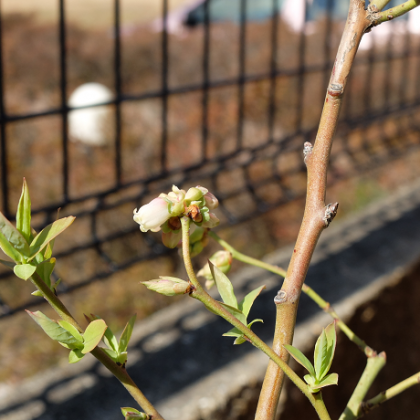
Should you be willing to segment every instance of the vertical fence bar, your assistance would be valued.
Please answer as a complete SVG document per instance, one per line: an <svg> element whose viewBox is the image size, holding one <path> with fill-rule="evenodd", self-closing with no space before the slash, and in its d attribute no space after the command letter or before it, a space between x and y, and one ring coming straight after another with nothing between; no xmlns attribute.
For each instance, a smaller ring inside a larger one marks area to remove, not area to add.
<svg viewBox="0 0 420 420"><path fill-rule="evenodd" d="M238 89L238 110L237 133L237 143L236 148L240 149L242 145L243 136L244 114L244 100L245 78L246 71L245 67L246 53L246 30L247 8L247 0L240 0L240 22L239 45L239 54L238 58L239 62Z"/></svg>
<svg viewBox="0 0 420 420"><path fill-rule="evenodd" d="M168 4L168 0L162 0L162 39L161 43L162 53L162 69L161 74L162 96L162 102L161 123L162 127L161 140L161 156L160 156L162 172L164 175L167 171L167 154L166 154L168 134L168 126L167 122L168 118L168 64L169 61L168 56L168 30L167 26Z"/></svg>
<svg viewBox="0 0 420 420"><path fill-rule="evenodd" d="M327 6L325 21L325 34L323 46L324 58L325 62L324 63L324 89L321 90L321 101L324 101L325 93L329 82L331 71L330 59L331 49L332 29L333 31L332 24L332 15L333 9L332 11L334 5L333 0L327 0L326 6Z"/></svg>
<svg viewBox="0 0 420 420"><path fill-rule="evenodd" d="M302 128L303 112L303 103L305 71L305 59L306 39L305 32L307 13L307 2L306 0L302 2L304 7L304 11L303 12L305 17L303 25L299 34L298 47L298 66L297 87L296 92L297 96L296 115L296 119L295 126L297 132L300 132Z"/></svg>
<svg viewBox="0 0 420 420"><path fill-rule="evenodd" d="M3 17L0 2L0 124L0 141L1 163L1 182L2 210L6 217L10 217L9 211L8 192L8 171L6 125L6 114L4 102L4 76L3 53Z"/></svg>
<svg viewBox="0 0 420 420"><path fill-rule="evenodd" d="M114 83L116 96L115 97L115 177L117 186L121 185L122 179L121 149L121 132L122 128L121 119L121 103L122 89L121 66L121 47L120 24L120 0L114 0Z"/></svg>
<svg viewBox="0 0 420 420"><path fill-rule="evenodd" d="M210 75L209 71L210 49L210 19L209 6L210 0L206 0L203 5L204 9L204 20L203 43L203 56L202 69L203 75L202 98L202 158L202 162L206 162L207 158L208 128L208 113L209 91L209 81Z"/></svg>
<svg viewBox="0 0 420 420"><path fill-rule="evenodd" d="M278 27L279 15L278 0L272 0L271 34L271 38L270 42L271 46L270 63L270 90L269 94L268 117L268 134L269 142L274 142L274 129L276 109L276 98L277 76L276 74L277 70L277 46Z"/></svg>
<svg viewBox="0 0 420 420"><path fill-rule="evenodd" d="M62 127L62 155L63 163L62 161L63 198L64 202L69 202L69 166L68 162L69 158L68 149L68 117L67 94L67 80L66 57L66 39L65 16L65 0L59 0L59 31L60 53L60 83L61 105Z"/></svg>

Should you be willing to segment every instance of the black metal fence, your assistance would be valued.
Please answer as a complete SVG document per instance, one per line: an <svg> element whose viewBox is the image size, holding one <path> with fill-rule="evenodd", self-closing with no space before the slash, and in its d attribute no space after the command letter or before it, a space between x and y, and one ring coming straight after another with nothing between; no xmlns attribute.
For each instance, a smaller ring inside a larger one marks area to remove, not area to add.
<svg viewBox="0 0 420 420"><path fill-rule="evenodd" d="M204 2L201 7L201 21L186 15L187 26L172 34L172 15L168 14L168 0L162 0L161 32L153 33L153 56L123 55L128 43L121 21L120 0L113 1L114 26L111 39L113 55L112 77L114 100L97 105L109 105L113 110L113 141L105 148L91 148L69 141L69 38L65 0L58 0L59 10L56 31L56 62L60 71L56 85L57 105L30 112L13 112L7 107L13 94L5 68L9 65L4 50L7 16L0 16L2 39L0 46L1 206L7 217L12 218L24 166L28 159L41 160L38 168L28 180L33 196L50 181L56 188L34 202L34 219L40 228L55 219L57 208L64 214L74 214L79 220L72 233L57 251L61 259L87 252L95 261L95 268L81 274L78 282L68 283L65 276L60 290L65 293L104 278L139 261L156 257L167 252L153 234L140 236L136 225L132 221L132 210L174 183L181 187L199 184L206 185L219 199L222 224L236 224L302 196L305 191L305 169L301 155L303 142L313 140L343 21L332 13L334 2L330 0L318 20L304 23L294 29L283 19L278 0L271 0L270 18L257 21L249 13L253 0L237 1L239 22L212 21L211 7L217 0ZM420 103L420 37L399 25L385 42L379 37L361 51L352 73L331 160L330 183L383 163L419 145ZM27 143L18 136L31 130L31 124L19 131L20 124L42 121L55 123L56 137L46 150L58 153L48 157L31 156ZM129 90L127 63L132 60L140 66L151 65L151 79L135 91ZM6 316L37 303L6 296L0 290L1 306L0 316ZM133 135L128 127L139 117L139 133ZM144 114L149 106L153 111L152 124ZM89 177L89 169L100 167L101 171ZM100 165L95 159L101 152L105 157ZM9 272L1 271L1 279L8 278ZM146 133L147 124L155 126Z"/></svg>

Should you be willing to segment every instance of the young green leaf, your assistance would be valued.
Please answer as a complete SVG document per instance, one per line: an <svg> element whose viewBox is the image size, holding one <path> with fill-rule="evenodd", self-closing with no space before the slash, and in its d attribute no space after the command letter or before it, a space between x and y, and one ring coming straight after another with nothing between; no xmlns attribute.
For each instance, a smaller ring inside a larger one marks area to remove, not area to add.
<svg viewBox="0 0 420 420"><path fill-rule="evenodd" d="M232 344L237 345L238 345L242 344L246 342L246 340L243 335L235 339L234 343Z"/></svg>
<svg viewBox="0 0 420 420"><path fill-rule="evenodd" d="M227 310L240 321L244 324L246 324L247 321L245 316L240 310L225 303L221 302L218 302Z"/></svg>
<svg viewBox="0 0 420 420"><path fill-rule="evenodd" d="M15 265L13 269L15 275L20 278L26 281L26 280L30 278L36 270L37 267L35 265L27 264L24 264L20 265Z"/></svg>
<svg viewBox="0 0 420 420"><path fill-rule="evenodd" d="M328 357L328 340L324 329L323 329L317 341L315 346L314 357L314 364L316 375L317 380L320 381L323 377L322 375L326 368L329 362Z"/></svg>
<svg viewBox="0 0 420 420"><path fill-rule="evenodd" d="M69 354L69 363L72 364L79 362L85 355L82 353L80 349L73 349L75 350L71 350Z"/></svg>
<svg viewBox="0 0 420 420"><path fill-rule="evenodd" d="M311 376L315 377L315 370L312 364L311 363L301 351L291 345L289 345L285 344L284 347L295 360L305 368L309 372Z"/></svg>
<svg viewBox="0 0 420 420"><path fill-rule="evenodd" d="M266 286L261 286L247 294L239 305L239 309L244 313L245 317L248 317L251 308L255 300L261 292L265 287Z"/></svg>
<svg viewBox="0 0 420 420"><path fill-rule="evenodd" d="M232 284L226 275L217 267L209 260L209 265L218 290L221 297L225 304L238 309L238 304L233 288Z"/></svg>
<svg viewBox="0 0 420 420"><path fill-rule="evenodd" d="M118 348L118 353L122 354L120 353L126 352L129 341L131 337L134 325L136 318L136 314L130 318L121 335Z"/></svg>
<svg viewBox="0 0 420 420"><path fill-rule="evenodd" d="M72 335L68 331L62 327L56 322L52 320L45 315L41 311L31 312L27 310L26 311L31 317L44 331L48 336L54 340L64 344L69 348L74 349L79 348L83 348L83 344L82 344Z"/></svg>
<svg viewBox="0 0 420 420"><path fill-rule="evenodd" d="M238 337L242 336L243 334L242 332L235 327L233 328L227 332L223 334L223 336Z"/></svg>
<svg viewBox="0 0 420 420"><path fill-rule="evenodd" d="M125 420L149 420L150 416L135 409L130 407L122 407L121 410L122 413L125 418Z"/></svg>
<svg viewBox="0 0 420 420"><path fill-rule="evenodd" d="M127 352L122 352L117 356L116 360L115 360L117 364L121 365L125 365L127 362Z"/></svg>
<svg viewBox="0 0 420 420"><path fill-rule="evenodd" d="M102 351L103 351L115 362L117 362L118 354L116 351L106 348L102 348L101 346Z"/></svg>
<svg viewBox="0 0 420 420"><path fill-rule="evenodd" d="M65 329L77 340L82 343L83 343L84 340L82 336L78 330L73 325L68 322L64 320L60 320L59 319L58 324Z"/></svg>
<svg viewBox="0 0 420 420"><path fill-rule="evenodd" d="M28 243L22 234L8 221L4 215L0 211L0 231L6 239L12 246L17 252L26 257L30 256L29 255L29 247Z"/></svg>
<svg viewBox="0 0 420 420"><path fill-rule="evenodd" d="M43 258L46 260L50 258L51 258L54 244L55 240L54 238L53 240L51 240L45 248L43 254ZM43 253L39 253L38 255L42 254Z"/></svg>
<svg viewBox="0 0 420 420"><path fill-rule="evenodd" d="M28 244L31 242L31 202L28 188L25 177L23 183L22 191L17 210L16 217L16 227L20 232L23 236Z"/></svg>
<svg viewBox="0 0 420 420"><path fill-rule="evenodd" d="M22 257L20 253L12 246L4 235L0 232L0 247L4 253L5 254L14 261L16 262L20 262L22 261Z"/></svg>
<svg viewBox="0 0 420 420"><path fill-rule="evenodd" d="M60 234L72 224L75 219L72 215L58 220L45 228L35 237L30 245L30 259L32 259L41 251L47 246L50 241L51 241Z"/></svg>
<svg viewBox="0 0 420 420"><path fill-rule="evenodd" d="M51 258L49 261L45 261L41 262L36 268L36 271L49 288L51 288L51 280L50 278L55 266L56 260L55 258Z"/></svg>
<svg viewBox="0 0 420 420"><path fill-rule="evenodd" d="M251 327L254 323L259 322L264 323L262 319L255 319L249 323L248 323L247 327L251 329Z"/></svg>
<svg viewBox="0 0 420 420"><path fill-rule="evenodd" d="M102 338L107 328L105 321L101 319L98 319L91 322L86 329L83 335L84 341L84 345L82 353L86 354L90 352L98 345Z"/></svg>
<svg viewBox="0 0 420 420"><path fill-rule="evenodd" d="M317 390L327 386L336 385L338 384L338 374L334 373L327 375L319 382L319 383L312 386L311 387L312 389Z"/></svg>

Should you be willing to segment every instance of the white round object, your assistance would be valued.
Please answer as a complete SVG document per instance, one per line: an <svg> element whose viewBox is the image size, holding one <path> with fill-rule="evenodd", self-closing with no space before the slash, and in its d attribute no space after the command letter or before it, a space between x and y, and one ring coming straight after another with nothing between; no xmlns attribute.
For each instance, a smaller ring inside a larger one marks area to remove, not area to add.
<svg viewBox="0 0 420 420"><path fill-rule="evenodd" d="M107 121L109 120L111 111L110 106L96 106L96 107L70 111L69 116L69 128L70 138L84 143L88 145L100 146L107 143ZM72 107L90 106L109 101L113 99L113 93L105 86L98 83L87 83L78 87L71 95L68 102L68 107Z"/></svg>

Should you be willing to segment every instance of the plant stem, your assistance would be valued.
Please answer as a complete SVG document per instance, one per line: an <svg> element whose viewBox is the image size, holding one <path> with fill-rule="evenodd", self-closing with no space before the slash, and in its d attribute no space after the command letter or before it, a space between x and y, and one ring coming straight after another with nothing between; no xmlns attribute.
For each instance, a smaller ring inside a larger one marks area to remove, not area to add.
<svg viewBox="0 0 420 420"><path fill-rule="evenodd" d="M223 248L231 253L233 258L244 263L258 267L274 273L279 275L285 278L286 272L284 269L262 261L246 255L238 251L225 241L219 237L215 232L209 231L208 235L221 245Z"/></svg>
<svg viewBox="0 0 420 420"><path fill-rule="evenodd" d="M325 100L318 131L313 149L311 147L305 158L308 174L306 202L304 216L286 276L281 290L276 298L277 314L276 328L273 343L273 348L277 353L283 349L283 345L292 343L298 303L301 291L315 246L321 233L328 223L325 223L326 209L325 202L327 171L328 164L333 137L337 124L347 79L363 34L370 23L366 18L365 4L364 0L351 0L347 20L332 72ZM257 409L256 420L274 420L278 401L283 383L283 376L279 368L272 363L269 363L263 385ZM289 356L284 354L283 359L286 363Z"/></svg>
<svg viewBox="0 0 420 420"><path fill-rule="evenodd" d="M252 331L235 317L207 293L198 281L192 266L189 247L189 233L190 219L187 217L181 217L182 231L182 251L185 268L188 276L195 289L189 294L194 298L201 301L210 311L219 315L232 325L242 332L247 339L256 347L265 353L292 381L305 395L314 407L320 419L325 420L330 420L330 417L322 401L309 391L309 387L279 356L275 351L271 348Z"/></svg>
<svg viewBox="0 0 420 420"><path fill-rule="evenodd" d="M408 0L408 1L384 11L382 11L377 13L373 13L370 18L371 21L374 26L378 25L384 22L389 21L402 15L403 15L416 7L420 5L420 0Z"/></svg>
<svg viewBox="0 0 420 420"><path fill-rule="evenodd" d="M334 319L337 320L337 325L343 333L363 351L368 358L376 352L370 347L349 328L340 318L331 306L329 302L326 301L310 287L303 283L302 287L302 291L312 299L322 309ZM266 270L284 277L286 272L282 268L253 258L239 252L213 232L209 232L209 236L216 240L223 248L231 253L233 258L237 259L237 260Z"/></svg>
<svg viewBox="0 0 420 420"><path fill-rule="evenodd" d="M359 418L361 417L384 402L387 401L411 387L420 383L420 372L419 372L395 385L387 390L382 392L375 397L370 399L367 401L362 403L359 412Z"/></svg>
<svg viewBox="0 0 420 420"><path fill-rule="evenodd" d="M373 12L375 9L376 11L380 11L392 0L371 0L369 6Z"/></svg>
<svg viewBox="0 0 420 420"><path fill-rule="evenodd" d="M382 368L385 366L386 360L386 356L384 352L368 358L366 367L344 411L338 420L353 420L358 418L362 402L373 382Z"/></svg>
<svg viewBox="0 0 420 420"><path fill-rule="evenodd" d="M126 371L126 369L118 365L104 352L97 346L91 353L94 357L104 365L122 384L143 410L155 420L164 420L157 411L140 390ZM37 273L34 273L31 278L31 282L42 292L44 297L60 317L74 326L79 332L83 333L83 330L61 301L51 290Z"/></svg>

